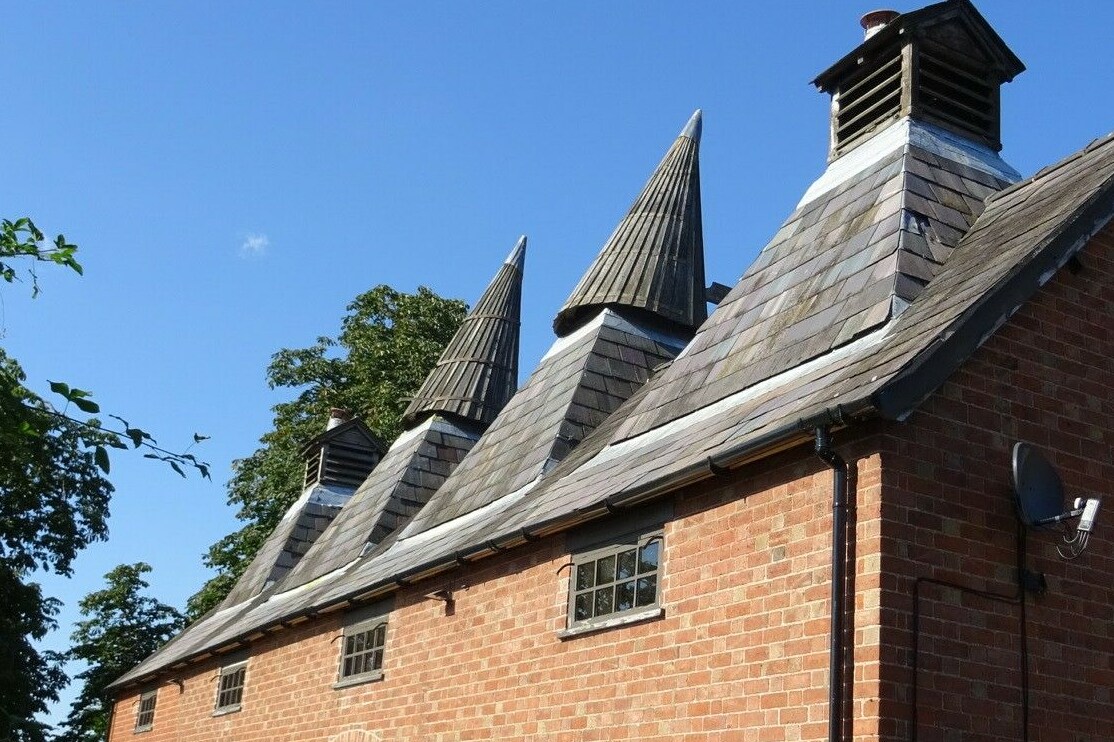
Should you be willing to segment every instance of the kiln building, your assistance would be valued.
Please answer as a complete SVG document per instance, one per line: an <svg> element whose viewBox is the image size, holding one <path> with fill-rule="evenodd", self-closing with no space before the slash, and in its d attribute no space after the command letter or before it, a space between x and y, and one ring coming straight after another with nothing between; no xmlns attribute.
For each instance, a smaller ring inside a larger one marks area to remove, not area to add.
<svg viewBox="0 0 1114 742"><path fill-rule="evenodd" d="M999 89L1024 67L969 1L949 0L908 14L868 14L866 40L814 81L832 100L830 163L745 274L707 317L700 202L700 111L693 115L555 319L556 342L517 392L518 310L526 242L517 245L408 409L406 431L384 451L368 432L362 462L377 461L358 487L332 487L327 498L315 480L226 601L118 681L111 739L238 740L699 740L1107 739L1114 724L1113 546L1101 533L1074 562L1057 555L1058 534L1019 526L1010 485L1010 451L1019 439L1041 446L1074 494L1103 494L1114 477L1114 141L1108 136L1025 180L999 157Z"/></svg>

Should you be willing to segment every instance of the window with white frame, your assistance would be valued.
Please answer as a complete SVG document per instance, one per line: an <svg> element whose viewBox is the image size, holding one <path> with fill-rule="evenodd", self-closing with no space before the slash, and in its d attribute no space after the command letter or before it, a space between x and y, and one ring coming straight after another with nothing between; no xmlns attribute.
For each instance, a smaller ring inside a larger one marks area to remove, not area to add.
<svg viewBox="0 0 1114 742"><path fill-rule="evenodd" d="M241 707L246 678L247 660L223 666L220 670L219 675L216 701L214 713L226 713L238 711Z"/></svg>
<svg viewBox="0 0 1114 742"><path fill-rule="evenodd" d="M636 533L612 540L611 543L581 552L573 555L568 608L568 625L569 629L602 627L625 617L638 618L660 608L660 565L663 541L662 531L658 529L647 533Z"/></svg>
<svg viewBox="0 0 1114 742"><path fill-rule="evenodd" d="M143 693L139 696L136 715L136 721L134 731L138 733L150 730L153 726L154 717L157 698L157 689Z"/></svg>

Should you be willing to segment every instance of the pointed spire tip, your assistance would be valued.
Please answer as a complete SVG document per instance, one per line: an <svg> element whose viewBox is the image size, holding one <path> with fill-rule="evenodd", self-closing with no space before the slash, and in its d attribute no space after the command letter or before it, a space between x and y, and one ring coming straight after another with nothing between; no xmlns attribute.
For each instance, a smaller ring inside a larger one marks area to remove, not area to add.
<svg viewBox="0 0 1114 742"><path fill-rule="evenodd" d="M698 108L692 115L679 136L683 137L687 137L693 140L694 142L699 143L702 131L702 109Z"/></svg>
<svg viewBox="0 0 1114 742"><path fill-rule="evenodd" d="M521 235L510 253L504 263L516 267L521 273L524 267L524 261L527 242L527 235Z"/></svg>

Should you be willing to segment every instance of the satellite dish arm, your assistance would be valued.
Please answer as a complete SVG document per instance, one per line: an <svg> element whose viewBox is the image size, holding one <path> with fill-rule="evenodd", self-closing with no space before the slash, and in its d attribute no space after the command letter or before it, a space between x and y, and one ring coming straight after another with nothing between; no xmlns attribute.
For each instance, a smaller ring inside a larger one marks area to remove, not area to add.
<svg viewBox="0 0 1114 742"><path fill-rule="evenodd" d="M1033 522L1033 526L1040 526L1049 525L1082 515L1084 512L1084 507L1078 507L1060 514Z"/></svg>

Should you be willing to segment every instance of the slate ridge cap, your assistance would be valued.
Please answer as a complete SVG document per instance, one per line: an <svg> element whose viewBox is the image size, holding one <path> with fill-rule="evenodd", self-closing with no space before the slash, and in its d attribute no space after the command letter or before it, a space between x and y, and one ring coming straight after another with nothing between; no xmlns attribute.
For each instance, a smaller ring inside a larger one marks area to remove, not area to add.
<svg viewBox="0 0 1114 742"><path fill-rule="evenodd" d="M1103 136L1094 139L1082 149L1072 152L1059 160L1043 167L1031 176L1014 183L999 191L988 196L986 201L988 205L1033 184L1086 155L1109 144L1114 141L1114 131Z"/></svg>

